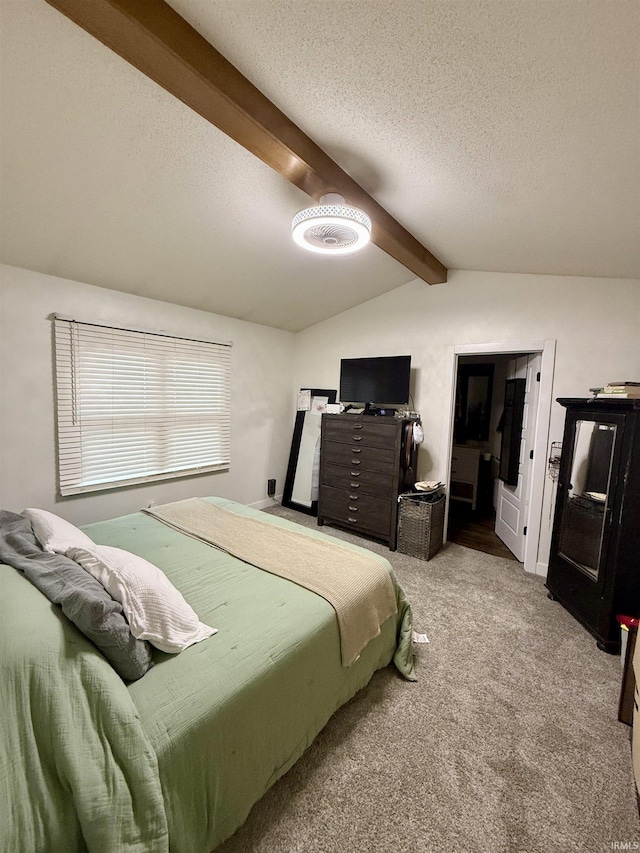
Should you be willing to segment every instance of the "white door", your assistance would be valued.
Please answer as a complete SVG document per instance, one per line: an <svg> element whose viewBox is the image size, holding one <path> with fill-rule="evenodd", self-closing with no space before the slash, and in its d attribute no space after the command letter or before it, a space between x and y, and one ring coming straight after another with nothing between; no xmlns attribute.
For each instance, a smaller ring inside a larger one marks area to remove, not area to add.
<svg viewBox="0 0 640 853"><path fill-rule="evenodd" d="M498 479L495 532L520 562L524 562L525 542L525 529L527 525L531 485L532 453L534 445L539 383L537 379L541 363L541 353L535 353L514 358L508 363L507 379L522 378L526 379L517 486L509 486Z"/></svg>

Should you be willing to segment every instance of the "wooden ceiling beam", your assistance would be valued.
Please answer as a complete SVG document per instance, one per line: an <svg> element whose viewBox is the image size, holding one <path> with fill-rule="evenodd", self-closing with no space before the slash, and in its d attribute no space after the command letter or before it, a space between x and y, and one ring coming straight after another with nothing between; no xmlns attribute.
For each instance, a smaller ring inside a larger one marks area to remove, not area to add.
<svg viewBox="0 0 640 853"><path fill-rule="evenodd" d="M189 24L163 0L46 0L54 7L306 193L317 200L326 192L338 192L351 204L366 211L373 221L372 242L428 283L433 284L447 281L447 268L434 256Z"/></svg>

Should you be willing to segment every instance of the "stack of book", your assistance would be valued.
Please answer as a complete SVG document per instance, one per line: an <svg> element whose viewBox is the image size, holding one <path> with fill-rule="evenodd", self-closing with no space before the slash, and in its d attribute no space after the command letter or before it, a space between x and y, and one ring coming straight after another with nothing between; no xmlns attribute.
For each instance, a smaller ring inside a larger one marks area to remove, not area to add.
<svg viewBox="0 0 640 853"><path fill-rule="evenodd" d="M589 389L594 393L597 398L608 398L612 399L619 398L631 398L640 399L640 382L633 382L627 381L625 382L612 382L601 388Z"/></svg>

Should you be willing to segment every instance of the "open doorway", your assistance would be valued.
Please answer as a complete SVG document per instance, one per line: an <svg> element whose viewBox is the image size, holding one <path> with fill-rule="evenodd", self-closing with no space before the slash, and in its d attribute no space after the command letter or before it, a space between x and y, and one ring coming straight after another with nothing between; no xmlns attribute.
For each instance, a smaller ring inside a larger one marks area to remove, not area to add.
<svg viewBox="0 0 640 853"><path fill-rule="evenodd" d="M536 572L541 521L555 351L555 340L528 344L495 344L459 346L451 349L451 407L446 455L448 492L446 538L463 545L520 562L528 572Z"/></svg>
<svg viewBox="0 0 640 853"><path fill-rule="evenodd" d="M449 480L449 513L448 540L505 559L521 560L521 556L497 532L496 525L499 489L497 483L501 466L501 446L504 433L505 407L505 384L513 369L512 354L459 356L457 364L453 429L453 442Z"/></svg>

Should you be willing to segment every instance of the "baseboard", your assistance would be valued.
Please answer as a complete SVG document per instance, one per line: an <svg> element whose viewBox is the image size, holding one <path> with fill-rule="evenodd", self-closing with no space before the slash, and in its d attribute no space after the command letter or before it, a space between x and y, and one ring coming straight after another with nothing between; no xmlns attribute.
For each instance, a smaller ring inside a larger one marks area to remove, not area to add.
<svg viewBox="0 0 640 853"><path fill-rule="evenodd" d="M276 495L272 498L268 497L268 498L255 502L248 504L249 507L254 508L259 510L270 507L281 503L282 499L282 495Z"/></svg>
<svg viewBox="0 0 640 853"><path fill-rule="evenodd" d="M538 562L536 565L535 574L546 578L548 573L548 564Z"/></svg>

